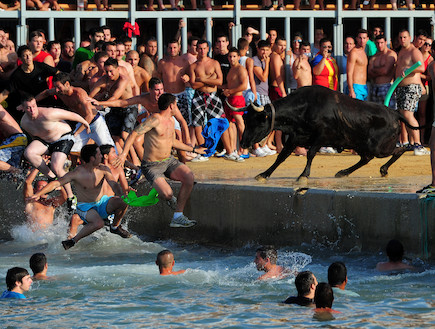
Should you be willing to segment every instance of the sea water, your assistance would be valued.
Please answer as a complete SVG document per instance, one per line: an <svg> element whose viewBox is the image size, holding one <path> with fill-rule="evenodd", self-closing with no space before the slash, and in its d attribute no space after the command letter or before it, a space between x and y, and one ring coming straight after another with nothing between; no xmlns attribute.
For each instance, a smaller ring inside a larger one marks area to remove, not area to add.
<svg viewBox="0 0 435 329"><path fill-rule="evenodd" d="M61 242L65 237L67 226L66 221L59 220L47 231L34 232L25 225L14 226L11 233L14 240L0 243L0 287L5 290L5 278L7 269L16 266L29 268L29 257L36 252L44 252L48 258L48 275L53 276L52 280L34 282L26 300L0 300L0 328L237 328L311 328L315 327L340 328L414 328L435 327L434 297L435 287L433 266L421 263L421 272L394 275L382 274L374 270L377 262L385 260L385 256L359 253L341 254L316 246L287 247L278 250L279 263L295 271L310 270L315 274L319 282L327 281L327 268L333 261L343 261L347 264L349 281L347 288L358 293L361 297L350 297L336 294L333 308L341 312L328 321L320 321L313 317L313 308L281 304L289 295L296 295L293 275L281 280L258 281L259 274L253 262L257 245L234 250L211 248L195 245L178 245L170 241L148 242L136 236L129 239L123 239L103 229L84 239L68 251L63 250ZM186 273L176 276L160 276L155 261L157 253L164 249L172 249L176 261L174 270L187 269Z"/></svg>

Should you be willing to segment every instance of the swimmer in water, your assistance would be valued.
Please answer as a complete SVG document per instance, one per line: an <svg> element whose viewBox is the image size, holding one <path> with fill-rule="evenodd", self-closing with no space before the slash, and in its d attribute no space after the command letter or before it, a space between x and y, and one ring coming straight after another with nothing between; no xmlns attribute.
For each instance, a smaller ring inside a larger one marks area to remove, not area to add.
<svg viewBox="0 0 435 329"><path fill-rule="evenodd" d="M160 252L157 254L156 264L159 268L160 275L176 275L181 274L185 272L185 270L173 271L172 270L175 263L173 253L168 250L164 250Z"/></svg>
<svg viewBox="0 0 435 329"><path fill-rule="evenodd" d="M349 296L355 297L359 297L360 295L354 292L349 290L344 290L348 282L347 272L347 268L343 262L334 262L329 266L328 271L328 283L332 288L335 294L339 294Z"/></svg>
<svg viewBox="0 0 435 329"><path fill-rule="evenodd" d="M262 247L257 249L256 254L254 261L256 265L258 271L265 271L266 273L259 277L258 280L275 279L281 279L291 274L291 271L283 267L276 264L277 260L277 252L275 248L269 247Z"/></svg>
<svg viewBox="0 0 435 329"><path fill-rule="evenodd" d="M404 248L401 242L395 239L389 241L386 247L386 251L388 258L388 262L379 262L376 267L376 270L383 272L393 271L414 270L416 268L412 266L403 262Z"/></svg>
<svg viewBox="0 0 435 329"><path fill-rule="evenodd" d="M24 292L29 290L33 281L30 275L26 269L18 267L13 267L7 271L6 280L7 290L3 292L3 293L0 297L0 299L7 298L22 299L26 299Z"/></svg>
<svg viewBox="0 0 435 329"><path fill-rule="evenodd" d="M316 305L314 317L320 320L326 320L333 319L332 313L342 313L332 309L332 305L334 300L334 294L331 286L328 283L322 282L317 285L315 292L314 300Z"/></svg>
<svg viewBox="0 0 435 329"><path fill-rule="evenodd" d="M295 284L298 294L297 296L292 296L286 299L283 303L288 304L296 304L300 306L313 306L314 304L315 289L316 289L318 283L316 278L311 271L303 271L298 274L295 279Z"/></svg>
<svg viewBox="0 0 435 329"><path fill-rule="evenodd" d="M29 263L31 269L33 273L33 275L32 279L35 280L47 280L51 279L51 278L47 276L48 264L47 259L44 253L36 253L31 256Z"/></svg>

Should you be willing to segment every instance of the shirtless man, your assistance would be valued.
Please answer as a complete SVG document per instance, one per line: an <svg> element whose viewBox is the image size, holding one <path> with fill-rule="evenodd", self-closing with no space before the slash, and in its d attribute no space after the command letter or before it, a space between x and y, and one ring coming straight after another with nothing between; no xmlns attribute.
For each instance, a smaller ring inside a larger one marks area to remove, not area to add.
<svg viewBox="0 0 435 329"><path fill-rule="evenodd" d="M3 171L11 173L20 173L19 167L24 150L27 145L27 138L14 118L0 105L0 171Z"/></svg>
<svg viewBox="0 0 435 329"><path fill-rule="evenodd" d="M176 40L168 42L167 52L167 56L166 56L158 62L157 75L163 82L166 92L172 93L177 99L177 104L185 120L190 127L191 124L191 113L189 113L188 98L185 92L185 84L189 81L189 77L187 74L189 67L189 61L179 55L180 50L180 46Z"/></svg>
<svg viewBox="0 0 435 329"><path fill-rule="evenodd" d="M418 126L418 122L414 116L414 114L417 109L417 105L422 93L421 73L425 72L424 65L421 65L402 80L396 90L397 107L407 120L411 126ZM412 44L410 35L408 31L404 29L399 32L399 41L402 49L399 51L397 60L395 78L403 76L405 71L417 62L419 61L423 64L423 57L421 51ZM420 131L406 128L406 130L402 128L402 134L401 139L403 144L405 145L412 142L414 143L413 150L415 155L424 155L430 153L420 143Z"/></svg>
<svg viewBox="0 0 435 329"><path fill-rule="evenodd" d="M17 54L14 52L12 52L8 49L7 44L8 40L6 35L6 31L2 28L0 28L0 79L8 79L16 67L17 58Z"/></svg>
<svg viewBox="0 0 435 329"><path fill-rule="evenodd" d="M384 35L380 35L376 37L375 41L378 52L370 59L368 69L368 75L373 84L371 89L370 100L377 103L384 104L384 101L394 79L396 60L397 62L397 53L387 47L386 39ZM396 108L395 100L393 96L390 101L389 106L394 109Z"/></svg>
<svg viewBox="0 0 435 329"><path fill-rule="evenodd" d="M25 150L24 155L33 166L38 169L51 180L62 177L66 174L64 167L65 162L74 143L74 137L70 127L64 120L76 121L82 123L89 132L90 130L88 122L82 117L75 113L56 108L45 108L37 106L35 98L28 94L22 101L22 106L25 112L21 120L21 127L29 133L34 139ZM64 187L68 196L67 205L70 210L75 209L76 199L69 184ZM43 154L51 154L51 169L47 166L43 158Z"/></svg>
<svg viewBox="0 0 435 329"><path fill-rule="evenodd" d="M157 51L157 40L153 37L149 39L148 39L145 45L145 53L142 54L140 58L139 66L143 68L149 73L151 77L153 77L157 76L157 64L158 60Z"/></svg>
<svg viewBox="0 0 435 329"><path fill-rule="evenodd" d="M228 55L228 59L231 67L227 76L227 84L223 90L223 93L227 98L225 106L225 114L230 123L229 132L231 149L235 151L231 154L225 154L223 158L234 161L239 161L244 158L239 155L237 149L237 135L240 141L245 128L243 117L243 111L241 111L246 105L243 93L247 88L248 82L248 75L247 71L239 62L240 58L240 54L237 48L230 48ZM247 153L242 150L241 149L241 154Z"/></svg>
<svg viewBox="0 0 435 329"><path fill-rule="evenodd" d="M117 59L110 58L105 61L104 66L106 74L99 79L89 94L89 97L99 100L115 100L120 99L124 100L133 97L132 88L128 80L125 76L121 75ZM122 149L123 145L122 139L126 139L128 135L133 129L136 123L138 112L137 106L129 106L125 108L111 108L110 113L106 114L106 119L109 130L115 141L118 151Z"/></svg>
<svg viewBox="0 0 435 329"><path fill-rule="evenodd" d="M49 183L44 180L38 180L34 182L39 172L39 169L33 169L28 176L25 181L23 192L25 202L25 206L24 210L26 215L28 224L30 225L33 231L41 229L45 229L52 225L54 216L55 209L63 204L67 198L66 192L61 188L61 195L50 198L49 199L47 194L41 195L40 199L34 202L25 201L39 191Z"/></svg>
<svg viewBox="0 0 435 329"><path fill-rule="evenodd" d="M415 267L412 266L403 262L404 248L401 242L394 239L389 241L386 247L386 253L388 258L388 262L379 262L376 267L376 270L383 272L390 271L398 271L415 270Z"/></svg>
<svg viewBox="0 0 435 329"><path fill-rule="evenodd" d="M162 251L157 254L156 264L159 268L160 275L177 275L181 274L185 272L185 270L174 271L172 270L175 263L174 258L174 256L172 252L168 250L164 250Z"/></svg>
<svg viewBox="0 0 435 329"><path fill-rule="evenodd" d="M104 67L105 60L106 61L109 57L109 55L104 51L100 51L102 52L97 52L92 59L93 62L96 68L96 72L94 68L89 72L88 77L88 87L89 91L93 89L100 78L106 74Z"/></svg>
<svg viewBox="0 0 435 329"><path fill-rule="evenodd" d="M114 162L115 167L123 165L125 161L128 151L138 136L145 134L144 141L144 157L142 161L141 169L145 177L157 191L160 197L167 201L168 205L175 211L170 226L173 227L189 227L195 225L196 222L188 219L183 213L184 208L193 188L194 179L193 174L189 168L174 158L171 154L172 147L186 151L196 152L200 154L205 152L205 148L200 148L192 147L183 143L175 138L174 127L174 121L172 117L172 110L177 107L175 96L165 93L159 97L158 104L160 112L152 114L146 121L137 126L129 136L126 141L124 150ZM176 199L171 188L164 176L176 181L180 181L182 186Z"/></svg>
<svg viewBox="0 0 435 329"><path fill-rule="evenodd" d="M29 265L33 273L33 275L32 279L35 280L48 280L53 279L47 276L48 266L47 258L45 254L43 253L35 253L30 257L29 261Z"/></svg>
<svg viewBox="0 0 435 329"><path fill-rule="evenodd" d="M90 129L90 134L80 123L76 128L74 132L75 138L75 143L70 152L80 152L81 148L88 143L89 139L92 139L98 145L106 144L115 145L104 118L89 101L87 92L81 88L72 86L70 76L67 74L62 72L55 75L53 80L54 88L46 90L35 97L37 102L42 99L48 96L57 96L66 106L70 110L78 114L88 122Z"/></svg>
<svg viewBox="0 0 435 329"><path fill-rule="evenodd" d="M130 50L127 54L126 57L126 61L132 65L136 82L139 87L141 92L148 92L148 83L151 77L149 73L144 69L142 67L138 66L139 60L140 60L138 52L134 50Z"/></svg>
<svg viewBox="0 0 435 329"><path fill-rule="evenodd" d="M203 127L206 117L209 121L212 118L220 118L224 113L222 103L220 99L217 95L217 86L221 86L223 81L223 76L219 62L208 57L209 47L207 40L200 40L197 45L198 55L198 60L194 63L190 65L189 70L190 83L195 92L192 102L192 123L194 127L198 145L204 144L205 140L202 134ZM228 154L234 153L230 145L228 132L226 130L222 135L222 140L227 153Z"/></svg>
<svg viewBox="0 0 435 329"><path fill-rule="evenodd" d="M271 101L273 101L287 96L285 88L285 82L286 78L285 73L285 60L287 43L285 39L281 37L277 37L273 46L270 47L274 50L270 56L270 70L269 81L270 85L269 92L269 97ZM275 130L275 136L276 150L279 154L283 148L282 137L282 131Z"/></svg>
<svg viewBox="0 0 435 329"><path fill-rule="evenodd" d="M357 44L351 51L348 56L347 63L347 83L349 91L349 96L361 100L366 100L368 95L367 80L367 72L368 60L367 56L365 52L365 47L367 43L368 39L368 31L363 29L359 29L356 38Z"/></svg>
<svg viewBox="0 0 435 329"><path fill-rule="evenodd" d="M294 77L297 82L297 88L300 88L304 86L312 86L312 73L311 66L309 62L311 51L311 47L308 41L302 41L300 48L300 54L296 58L293 64L293 69Z"/></svg>
<svg viewBox="0 0 435 329"><path fill-rule="evenodd" d="M114 223L110 228L110 232L119 235L124 238L128 238L132 235L120 226L121 221L127 209L127 205L122 199L123 192L121 188L115 180L109 168L101 164L102 156L98 146L95 143L90 145L86 145L82 148L80 156L82 164L58 180L50 182L49 184L29 198L28 201L36 201L43 195L50 192L59 187L74 182L76 190L78 202L76 211L82 220L86 223L76 236L69 240L61 241L65 250L71 248L81 239L104 227L104 220L110 214L115 214ZM109 197L103 194L103 181L108 183L115 193L116 196Z"/></svg>
<svg viewBox="0 0 435 329"><path fill-rule="evenodd" d="M254 261L258 271L262 271L267 272L259 277L258 280L275 279L282 279L290 274L289 270L288 270L281 266L276 265L277 259L277 252L274 248L268 247L262 247L257 249L256 254Z"/></svg>
<svg viewBox="0 0 435 329"><path fill-rule="evenodd" d="M124 100L103 101L97 102L93 101L97 105L117 107L125 107L140 104L145 111L139 115L137 119L138 123L143 123L147 118L151 114L159 112L158 101L159 97L164 93L164 89L162 81L157 78L151 78L149 82L149 88L150 92ZM182 139L185 144L191 145L191 141L187 124L178 108L172 108L172 115L175 119L175 129L177 129L176 124L178 121L182 134ZM134 143L134 146L140 159L143 159L143 139L144 135L139 135Z"/></svg>

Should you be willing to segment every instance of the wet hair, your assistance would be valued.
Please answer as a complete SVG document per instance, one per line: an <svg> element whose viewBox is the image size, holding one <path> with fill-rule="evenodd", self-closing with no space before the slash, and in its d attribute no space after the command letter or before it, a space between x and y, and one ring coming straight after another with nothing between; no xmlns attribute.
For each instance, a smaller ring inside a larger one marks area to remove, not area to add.
<svg viewBox="0 0 435 329"><path fill-rule="evenodd" d="M165 110L172 104L176 102L176 97L173 95L169 93L165 93L161 95L158 100L158 106L160 111L164 111Z"/></svg>
<svg viewBox="0 0 435 329"><path fill-rule="evenodd" d="M328 38L323 38L319 41L319 45L321 48L323 44L327 42L331 42L332 43L330 39Z"/></svg>
<svg viewBox="0 0 435 329"><path fill-rule="evenodd" d="M384 34L381 34L377 36L376 35L375 40L377 40L384 39L386 42L386 38Z"/></svg>
<svg viewBox="0 0 435 329"><path fill-rule="evenodd" d="M63 85L67 82L71 83L71 79L69 74L64 72L60 72L53 76L53 82L57 82L58 81Z"/></svg>
<svg viewBox="0 0 435 329"><path fill-rule="evenodd" d="M47 46L47 50L50 51L51 49L51 47L52 49L54 45L59 44L60 46L60 42L56 40L54 40L49 42L48 42Z"/></svg>
<svg viewBox="0 0 435 329"><path fill-rule="evenodd" d="M266 40L260 40L258 43L257 47L258 49L266 47L270 47L270 42Z"/></svg>
<svg viewBox="0 0 435 329"><path fill-rule="evenodd" d="M94 57L93 58L95 62L99 62L97 61L99 60L103 57L109 57L108 53L106 51L103 51L95 53Z"/></svg>
<svg viewBox="0 0 435 329"><path fill-rule="evenodd" d="M118 68L119 64L118 65L118 60L117 60L113 58L110 57L105 61L104 66L110 66L110 65L116 68Z"/></svg>
<svg viewBox="0 0 435 329"><path fill-rule="evenodd" d="M100 151L103 156L109 154L110 151L113 147L114 149L114 146L109 144L104 144L99 146L100 150Z"/></svg>
<svg viewBox="0 0 435 329"><path fill-rule="evenodd" d="M304 39L301 43L300 47L305 46L310 46L311 48L311 43L310 45L309 41L305 40Z"/></svg>
<svg viewBox="0 0 435 329"><path fill-rule="evenodd" d="M332 305L334 300L334 296L333 291L331 287L328 283L322 282L316 286L314 301L317 309L318 308L332 308Z"/></svg>
<svg viewBox="0 0 435 329"><path fill-rule="evenodd" d="M298 296L302 297L310 293L310 289L312 284L314 284L314 277L312 272L310 271L303 271L298 274L295 279L295 285L298 292Z"/></svg>
<svg viewBox="0 0 435 329"><path fill-rule="evenodd" d="M244 38L239 38L238 42L237 43L237 48L239 49L243 49L247 47L248 45L249 47L249 41Z"/></svg>
<svg viewBox="0 0 435 329"><path fill-rule="evenodd" d="M172 255L171 251L166 249L159 252L157 256L156 263L157 265L162 267L166 267L170 266L172 262L168 262L168 257L164 257L168 255Z"/></svg>
<svg viewBox="0 0 435 329"><path fill-rule="evenodd" d="M395 239L391 239L388 243L386 247L386 252L388 257L390 261L395 262L397 262L402 261L404 253L404 248L401 242Z"/></svg>
<svg viewBox="0 0 435 329"><path fill-rule="evenodd" d="M25 52L23 51L28 51L32 52L31 51L30 47L26 45L24 45L20 46L17 50L17 55L20 59L21 58L23 53Z"/></svg>
<svg viewBox="0 0 435 329"><path fill-rule="evenodd" d="M163 84L162 80L156 77L154 77L149 80L148 86L150 90L154 88L155 86L155 85L159 84Z"/></svg>
<svg viewBox="0 0 435 329"><path fill-rule="evenodd" d="M328 271L328 283L333 287L343 283L346 279L347 275L347 269L344 263L342 262L334 262L329 266Z"/></svg>
<svg viewBox="0 0 435 329"><path fill-rule="evenodd" d="M191 46L194 40L195 41L199 41L199 38L195 36L192 36L188 38L188 45Z"/></svg>
<svg viewBox="0 0 435 329"><path fill-rule="evenodd" d="M98 147L100 147L96 144L88 144L90 145L85 145L81 150L80 154L80 158L83 162L88 163L90 162L90 158L96 156Z"/></svg>
<svg viewBox="0 0 435 329"><path fill-rule="evenodd" d="M37 30L33 31L29 34L29 40L31 40L35 37L44 37L44 34Z"/></svg>
<svg viewBox="0 0 435 329"><path fill-rule="evenodd" d="M24 92L20 92L20 103L22 104L26 102L29 102L35 99L35 98L32 94L22 91Z"/></svg>
<svg viewBox="0 0 435 329"><path fill-rule="evenodd" d="M275 265L277 262L278 255L276 249L270 246L264 246L266 247L261 247L256 250L257 253L259 253L260 257L264 259L269 258L270 262L270 263Z"/></svg>
<svg viewBox="0 0 435 329"><path fill-rule="evenodd" d="M10 268L7 272L6 278L6 282L7 290L11 291L13 289L16 287L16 282L22 282L22 280L25 276L29 275L28 271L26 269L19 267L12 267L14 268Z"/></svg>
<svg viewBox="0 0 435 329"><path fill-rule="evenodd" d="M240 56L240 54L239 50L235 47L232 47L230 48L228 53L232 53L233 52L238 53L236 54Z"/></svg>
<svg viewBox="0 0 435 329"><path fill-rule="evenodd" d="M32 255L29 261L29 263L30 267L33 272L34 276L35 275L43 271L47 263L47 259L45 254L43 253L36 253Z"/></svg>

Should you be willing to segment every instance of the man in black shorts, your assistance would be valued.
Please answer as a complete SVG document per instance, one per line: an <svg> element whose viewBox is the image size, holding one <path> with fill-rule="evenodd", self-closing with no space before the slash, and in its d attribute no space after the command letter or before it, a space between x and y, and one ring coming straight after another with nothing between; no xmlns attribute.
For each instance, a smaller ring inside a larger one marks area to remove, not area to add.
<svg viewBox="0 0 435 329"><path fill-rule="evenodd" d="M174 120L172 117L172 111L177 107L176 98L171 94L165 93L158 99L159 113L154 113L144 122L137 126L127 138L123 151L114 162L114 166L116 167L124 163L129 150L138 136L144 135L144 156L141 167L142 171L147 179L158 192L159 196L164 199L175 212L170 225L172 227L189 227L195 225L196 222L187 218L183 213L184 208L193 188L194 179L193 174L189 168L174 158L171 154L172 147L181 150L195 152L202 155L205 151L205 148L200 148L192 147L183 143L175 138L174 127ZM173 194L171 187L166 181L165 176L173 180L181 182L181 187L177 199Z"/></svg>
<svg viewBox="0 0 435 329"><path fill-rule="evenodd" d="M33 137L33 141L28 145L24 152L25 158L36 168L48 177L53 180L57 177L63 177L66 173L64 166L66 160L74 143L74 136L70 126L63 120L75 121L83 124L90 134L90 128L88 122L82 117L75 113L56 108L45 108L37 106L35 98L30 95L26 95L23 99L21 104L24 114L21 120L21 127L29 133ZM77 202L75 197L72 192L70 184L66 184L65 189L68 198L67 203L69 209L74 209ZM51 163L49 168L42 157L45 154L51 154Z"/></svg>

